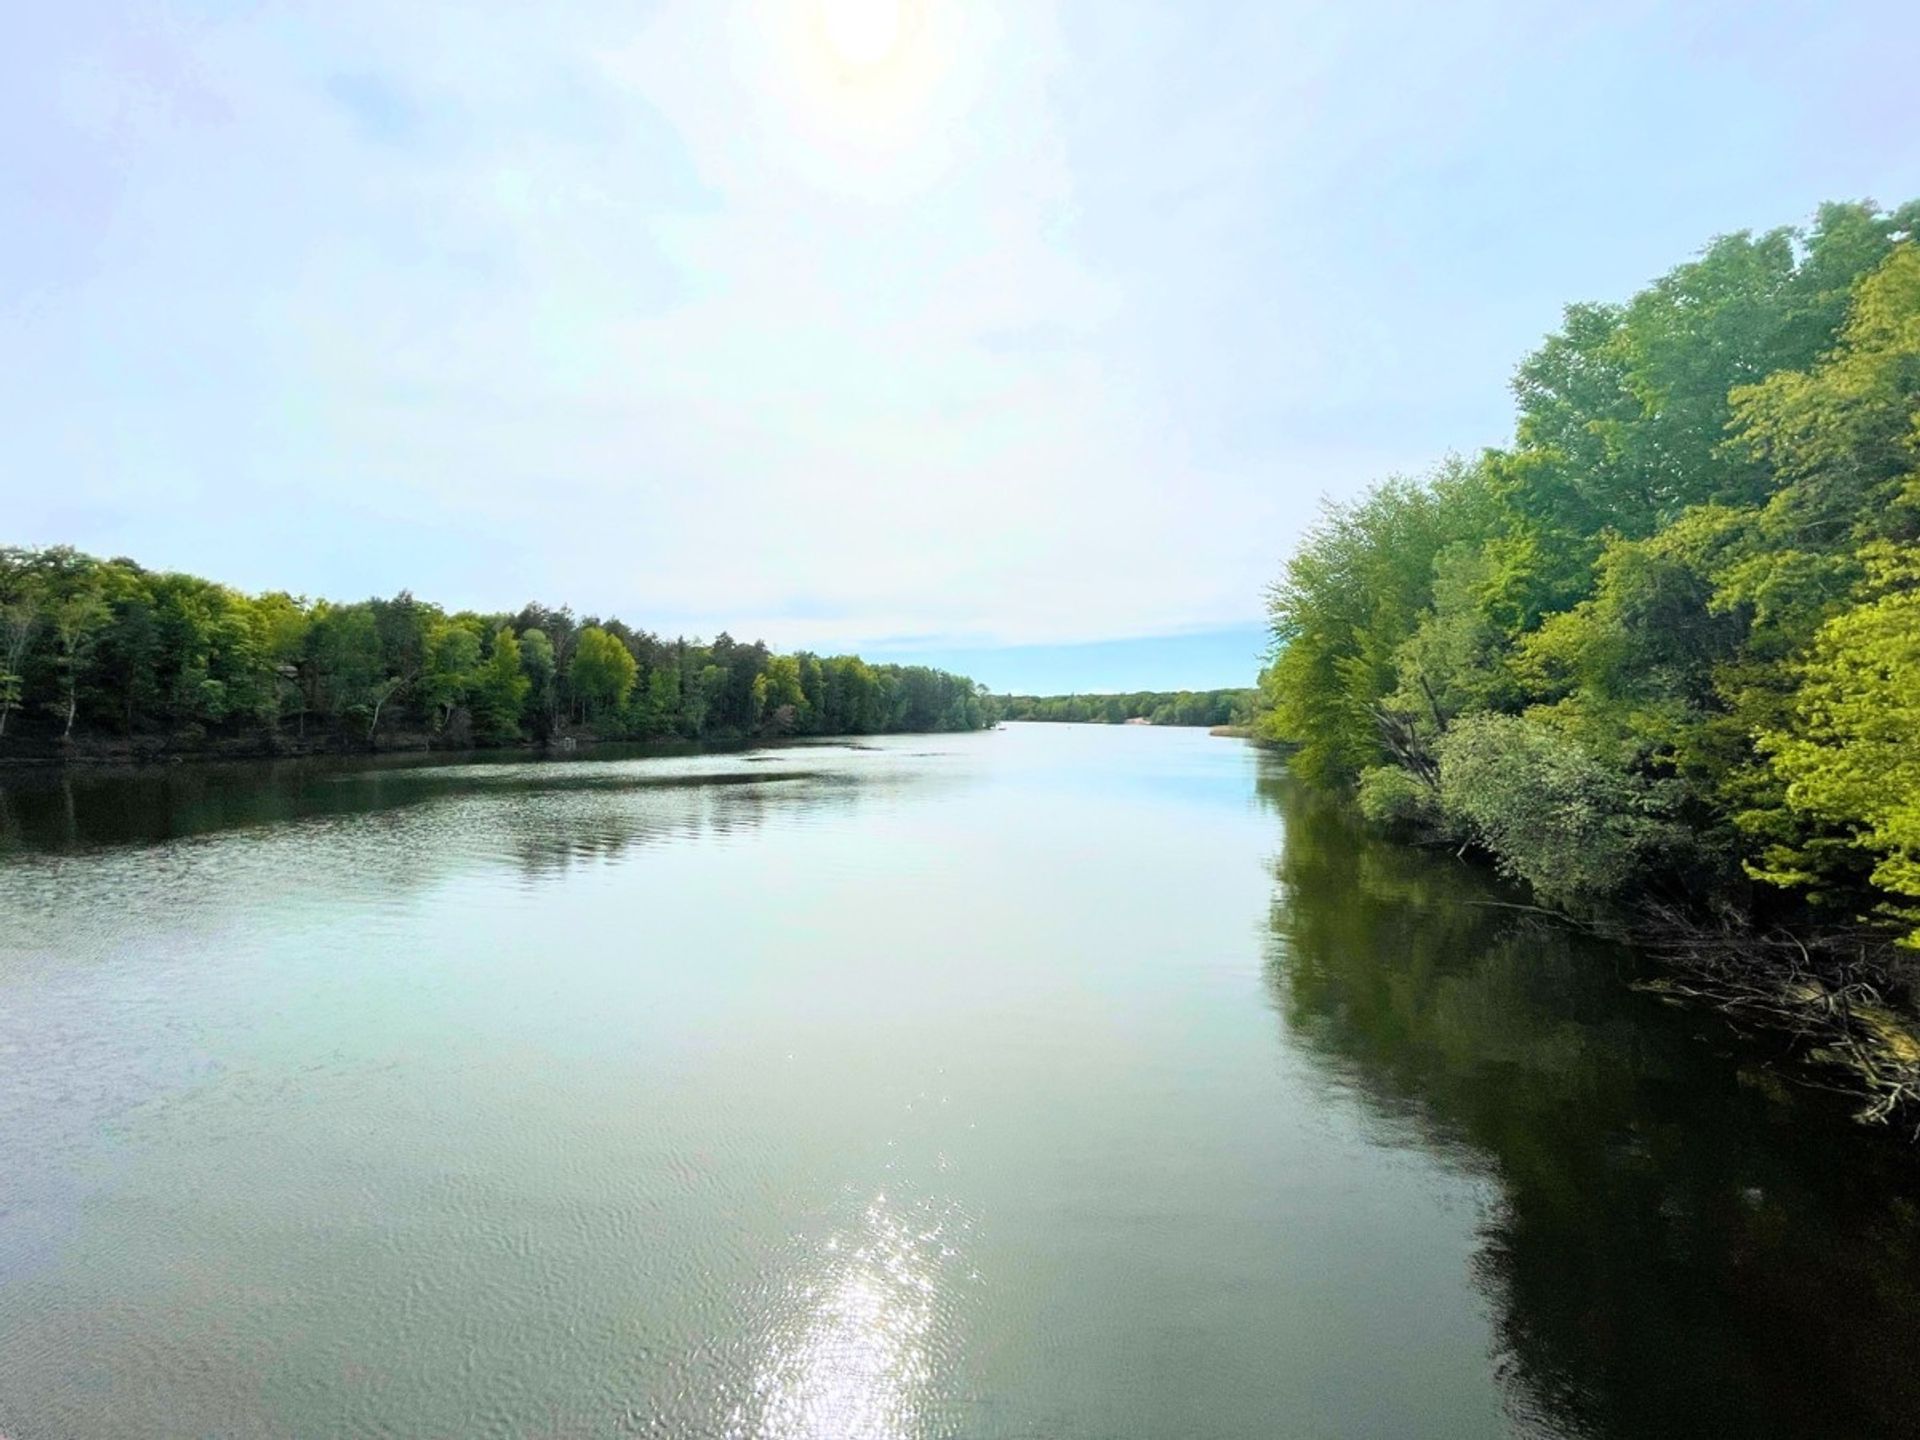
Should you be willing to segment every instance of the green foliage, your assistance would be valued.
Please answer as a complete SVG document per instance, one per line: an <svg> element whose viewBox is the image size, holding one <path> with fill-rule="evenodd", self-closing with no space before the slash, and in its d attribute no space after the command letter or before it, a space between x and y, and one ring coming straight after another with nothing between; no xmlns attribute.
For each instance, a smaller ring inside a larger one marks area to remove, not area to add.
<svg viewBox="0 0 1920 1440"><path fill-rule="evenodd" d="M57 752L65 742L164 747L311 748L317 745L514 743L562 736L582 725L601 738L737 738L768 734L832 734L979 728L993 721L994 706L972 681L925 667L871 666L853 656L779 655L721 634L710 644L656 637L614 619L577 621L570 611L530 604L516 615L450 614L409 594L345 604L270 593L253 598L193 576L149 572L126 559L102 560L60 548L0 550L0 742L10 751Z"/></svg>
<svg viewBox="0 0 1920 1440"><path fill-rule="evenodd" d="M512 629L503 625L495 633L487 663L478 672L474 685L476 710L481 722L479 732L482 738L496 742L518 739L521 735L522 712L533 682L523 669L521 647ZM632 666L631 656L621 646L619 653Z"/></svg>
<svg viewBox="0 0 1920 1440"><path fill-rule="evenodd" d="M1268 600L1276 654L1261 687L1273 703L1255 722L1259 737L1297 745L1294 767L1311 781L1347 781L1386 758L1379 731L1377 709L1400 684L1396 655L1416 634L1432 600L1436 560L1453 546L1469 540L1493 506L1484 467L1452 461L1424 483L1395 479L1376 487L1350 508L1331 507L1295 552Z"/></svg>
<svg viewBox="0 0 1920 1440"><path fill-rule="evenodd" d="M631 653L614 635L596 626L586 626L580 633L572 668L573 685L588 718L617 714L625 704L637 678L638 665Z"/></svg>
<svg viewBox="0 0 1920 1440"><path fill-rule="evenodd" d="M1868 576L1860 602L1820 627L1786 723L1760 740L1786 784L1785 801L1794 812L1824 826L1795 846L1772 846L1763 873L1781 883L1819 885L1833 869L1832 853L1852 851L1871 865L1869 880L1893 899L1885 908L1910 926L1906 942L1920 947L1920 555L1882 543L1865 554Z"/></svg>
<svg viewBox="0 0 1920 1440"><path fill-rule="evenodd" d="M111 609L99 593L89 590L79 590L66 596L53 608L50 625L55 648L55 665L59 675L61 696L56 708L61 717L63 737L71 734L77 707L79 685L90 663L101 633L112 618Z"/></svg>
<svg viewBox="0 0 1920 1440"><path fill-rule="evenodd" d="M481 637L475 626L456 622L444 622L433 626L427 642L426 672L421 685L421 698L430 709L437 728L444 731L449 728L456 713L467 704L478 681L481 662Z"/></svg>
<svg viewBox="0 0 1920 1440"><path fill-rule="evenodd" d="M1724 444L1735 392L1781 370L1803 369L1828 350L1846 316L1851 286L1885 260L1912 231L1916 208L1885 215L1866 205L1828 205L1805 235L1785 228L1757 237L1744 233L1717 238L1699 258L1676 268L1623 306L1570 306L1562 329L1520 367L1515 389L1520 403L1517 453L1528 461L1511 495L1517 509L1570 539L1575 546L1610 529L1635 539L1649 534L1693 504L1756 504L1770 492L1774 478L1750 451Z"/></svg>
<svg viewBox="0 0 1920 1440"><path fill-rule="evenodd" d="M1359 778L1356 796L1359 809L1368 821L1390 832L1418 835L1442 831L1448 823L1435 787L1395 764L1370 767Z"/></svg>
<svg viewBox="0 0 1920 1440"><path fill-rule="evenodd" d="M1253 692L1242 688L1197 692L1152 692L1051 696L1006 695L995 698L1000 719L1018 721L1121 724L1136 720L1163 726L1214 726L1245 723L1252 709Z"/></svg>
<svg viewBox="0 0 1920 1440"><path fill-rule="evenodd" d="M1496 855L1503 870L1528 882L1546 905L1577 906L1612 898L1649 870L1685 852L1688 832L1671 819L1677 798L1671 789L1607 763L1549 724L1532 717L1483 713L1464 718L1450 728L1439 744L1441 807L1468 825L1476 838Z"/></svg>
<svg viewBox="0 0 1920 1440"><path fill-rule="evenodd" d="M1431 744L1452 717L1479 710L1505 710L1517 701L1519 688L1511 668L1511 639L1490 616L1487 600L1492 591L1494 565L1485 549L1460 541L1435 555L1430 606L1419 618L1412 634L1399 646L1393 659L1397 684L1384 703L1389 711L1409 717L1419 736Z"/></svg>
<svg viewBox="0 0 1920 1440"><path fill-rule="evenodd" d="M1725 237L1624 304L1570 306L1563 325L1518 371L1516 444L1416 484L1394 480L1328 515L1298 548L1270 599L1275 655L1260 679L1257 733L1295 748L1294 769L1320 783L1358 783L1362 808L1381 824L1453 833L1463 826L1553 904L1583 904L1663 882L1739 889L1744 873L1856 911L1919 919L1916 673L1912 557L1920 529L1920 206L1829 205L1809 230Z"/></svg>
<svg viewBox="0 0 1920 1440"><path fill-rule="evenodd" d="M4 736L7 720L22 701L25 683L24 668L28 647L32 641L41 619L38 589L26 576L14 579L12 595L0 602L0 736Z"/></svg>

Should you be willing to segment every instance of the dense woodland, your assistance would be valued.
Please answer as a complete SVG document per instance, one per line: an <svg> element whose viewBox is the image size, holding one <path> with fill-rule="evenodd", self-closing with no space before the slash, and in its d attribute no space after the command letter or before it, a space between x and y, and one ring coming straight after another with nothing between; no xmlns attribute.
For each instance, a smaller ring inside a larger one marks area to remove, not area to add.
<svg viewBox="0 0 1920 1440"><path fill-rule="evenodd" d="M1890 213L1862 203L1825 206L1809 228L1725 236L1624 303L1569 306L1562 327L1517 370L1517 436L1511 447L1447 463L1423 480L1391 480L1323 517L1270 592L1275 657L1260 679L1259 734L1294 747L1293 769L1318 784L1354 787L1367 815L1392 827L1483 847L1547 905L1574 913L1623 902L1776 919L1811 918L1828 931L1865 923L1920 945L1920 225L1919 202Z"/></svg>
<svg viewBox="0 0 1920 1440"><path fill-rule="evenodd" d="M509 744L566 737L699 739L973 729L993 722L988 697L967 679L932 669L869 664L853 656L780 655L722 634L710 643L668 640L626 625L531 604L515 614L450 613L410 595L341 604L273 593L253 597L195 576L149 571L127 559L101 560L64 548L0 550L0 754L86 753L87 749L316 748L340 746Z"/></svg>
<svg viewBox="0 0 1920 1440"><path fill-rule="evenodd" d="M1117 724L1137 719L1164 726L1213 726L1242 723L1250 717L1255 692L1250 689L1229 689L1199 692L1144 692L1053 696L1047 697L1008 695L994 697L1001 719L1020 721L1108 723Z"/></svg>

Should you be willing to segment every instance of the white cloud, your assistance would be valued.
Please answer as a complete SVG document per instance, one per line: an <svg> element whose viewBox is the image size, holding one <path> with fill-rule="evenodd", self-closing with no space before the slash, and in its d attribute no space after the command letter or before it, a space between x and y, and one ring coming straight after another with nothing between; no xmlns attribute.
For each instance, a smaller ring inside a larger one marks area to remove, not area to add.
<svg viewBox="0 0 1920 1440"><path fill-rule="evenodd" d="M449 603L505 607L533 594L641 623L843 646L901 634L989 642L1093 639L1244 620L1320 494L1501 436L1506 370L1567 299L1632 282L1732 220L1673 213L1639 259L1576 204L1534 200L1555 145L1616 145L1592 207L1630 208L1646 134L1625 133L1601 75L1647 58L1637 9L1571 32L1502 2L1442 11L910 0L901 49L881 66L851 71L826 48L811 0L691 0L547 7L351 2L306 11L248 8L204 19L160 7L40 7L0 83L0 259L22 282L0 300L0 488L8 539L66 540L262 586L351 594L406 586ZM1755 218L1784 221L1825 193L1891 192L1842 96L1823 109L1861 171ZM1636 125L1684 138L1686 115L1632 112ZM1758 165L1747 188L1771 198L1779 179ZM1729 174L1725 154L1700 155L1700 173Z"/></svg>

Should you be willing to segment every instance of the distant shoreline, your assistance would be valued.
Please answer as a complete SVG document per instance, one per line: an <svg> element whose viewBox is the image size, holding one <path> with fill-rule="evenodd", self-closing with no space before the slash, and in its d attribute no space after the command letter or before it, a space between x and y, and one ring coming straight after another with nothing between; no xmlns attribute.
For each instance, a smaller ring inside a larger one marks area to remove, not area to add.
<svg viewBox="0 0 1920 1440"><path fill-rule="evenodd" d="M425 737L401 736L375 747L342 746L322 738L271 745L231 740L207 743L169 744L163 741L91 742L73 747L66 753L0 755L0 778L82 771L90 773L170 769L180 766L246 765L279 762L448 762L519 756L535 759L586 756L595 752L610 751L660 757L728 753L758 749L858 745L881 735L979 733L946 731L892 731L869 734L819 735L716 735L693 739L674 737L630 738L581 735L566 737L571 743L535 741L463 746L425 743Z"/></svg>

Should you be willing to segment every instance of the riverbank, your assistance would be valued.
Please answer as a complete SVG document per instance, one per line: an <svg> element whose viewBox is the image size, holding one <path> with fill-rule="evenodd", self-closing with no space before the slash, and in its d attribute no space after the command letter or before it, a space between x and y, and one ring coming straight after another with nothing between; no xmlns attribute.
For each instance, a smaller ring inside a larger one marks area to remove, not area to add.
<svg viewBox="0 0 1920 1440"><path fill-rule="evenodd" d="M548 748L540 742L526 741L487 746L438 744L426 735L386 734L377 745L347 743L338 737L256 736L186 739L170 736L146 736L129 739L106 739L90 736L62 743L56 740L9 742L9 751L0 754L0 771L76 767L122 768L196 761L235 761L422 754L432 752L467 756L497 750L539 752Z"/></svg>
<svg viewBox="0 0 1920 1440"><path fill-rule="evenodd" d="M1203 691L1150 692L1093 692L1046 696L1003 694L993 698L997 713L1006 720L1063 723L1148 724L1165 727L1207 727L1241 723L1251 711L1256 692L1244 687Z"/></svg>
<svg viewBox="0 0 1920 1440"><path fill-rule="evenodd" d="M1615 901L1578 913L1542 904L1522 907L1549 923L1607 942L1626 945L1650 959L1659 974L1631 980L1632 986L1679 1005L1711 1010L1744 1031L1783 1039L1801 1082L1839 1091L1853 1100L1859 1121L1890 1124L1920 1143L1920 955L1902 945L1892 928L1770 923L1723 897L1710 905ZM1469 837L1418 831L1383 823L1350 795L1327 796L1383 842L1421 851L1450 850L1458 862L1488 871L1503 870L1498 853ZM1255 740L1258 747L1280 754L1289 748Z"/></svg>
<svg viewBox="0 0 1920 1440"><path fill-rule="evenodd" d="M52 772L133 770L181 765L311 760L339 761L442 758L450 762L509 757L568 757L604 751L665 756L728 752L765 746L858 741L871 738L866 732L830 735L716 733L696 739L673 736L631 737L603 736L583 731L552 739L486 744L451 744L439 737L383 732L377 745L317 737L238 737L186 742L166 737L143 737L130 741L77 740L67 745L48 744L0 755L0 776ZM901 731L894 734L936 734L941 731Z"/></svg>
<svg viewBox="0 0 1920 1440"><path fill-rule="evenodd" d="M1807 229L1725 235L1630 298L1566 308L1566 326L1519 366L1512 445L1441 463L1422 479L1390 478L1331 510L1300 540L1268 594L1274 653L1261 675L1256 731L1300 746L1289 767L1303 779L1354 799L1370 822L1450 848L1479 847L1548 910L1589 918L1670 959L1676 992L1777 1030L1813 1059L1837 1058L1871 1118L1915 1114L1920 1022L1920 514L1913 422L1920 347L1920 255L1913 208L1825 205Z"/></svg>
<svg viewBox="0 0 1920 1440"><path fill-rule="evenodd" d="M1654 911L1615 932L1661 964L1667 975L1641 982L1640 988L1678 1002L1711 1007L1743 1029L1786 1037L1810 1083L1828 1084L1857 1101L1857 1120L1895 1124L1912 1140L1920 1141L1920 967L1915 956L1884 932L1797 932L1782 926L1767 928L1730 909L1715 922L1678 911Z"/></svg>

